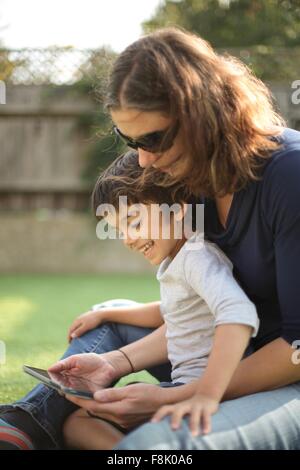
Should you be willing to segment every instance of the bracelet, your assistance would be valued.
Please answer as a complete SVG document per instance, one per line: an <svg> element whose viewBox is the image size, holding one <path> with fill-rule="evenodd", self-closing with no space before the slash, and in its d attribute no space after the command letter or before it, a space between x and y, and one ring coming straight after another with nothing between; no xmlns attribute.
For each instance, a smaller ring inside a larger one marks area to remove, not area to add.
<svg viewBox="0 0 300 470"><path fill-rule="evenodd" d="M119 351L125 356L131 367L132 371L131 373L134 373L135 371L132 363L128 356L123 350L119 349L117 350Z"/></svg>

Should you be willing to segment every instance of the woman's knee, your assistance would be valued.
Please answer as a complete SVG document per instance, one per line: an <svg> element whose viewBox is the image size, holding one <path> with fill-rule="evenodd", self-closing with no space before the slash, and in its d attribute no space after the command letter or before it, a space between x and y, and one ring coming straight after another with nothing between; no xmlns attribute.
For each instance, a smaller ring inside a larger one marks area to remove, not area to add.
<svg viewBox="0 0 300 470"><path fill-rule="evenodd" d="M170 423L170 417L167 417L158 423L146 423L127 435L116 448L119 450L179 450L202 450L217 449L214 439L214 434L206 435L198 435L197 437L193 437L189 428L189 420L184 418L179 429L173 430Z"/></svg>
<svg viewBox="0 0 300 470"><path fill-rule="evenodd" d="M135 430L129 433L120 443L115 449L122 450L171 450L169 449L178 450L182 449L182 444L179 432L171 429L169 418L166 418L158 423L147 423L139 427Z"/></svg>

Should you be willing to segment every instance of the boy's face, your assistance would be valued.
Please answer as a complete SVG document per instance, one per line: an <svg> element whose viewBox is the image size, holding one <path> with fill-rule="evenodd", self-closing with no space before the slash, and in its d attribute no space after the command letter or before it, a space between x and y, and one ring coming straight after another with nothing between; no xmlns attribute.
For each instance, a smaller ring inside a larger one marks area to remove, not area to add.
<svg viewBox="0 0 300 470"><path fill-rule="evenodd" d="M157 204L142 204L144 210L136 212L136 205L129 206L128 212L124 211L124 218L121 211L117 213L117 220L108 214L106 221L120 232L124 238L123 243L129 248L139 252L153 265L158 265L167 257L174 258L186 240L182 234L179 239L177 233L181 233L183 224L180 216L178 221L173 213L169 214L162 213Z"/></svg>

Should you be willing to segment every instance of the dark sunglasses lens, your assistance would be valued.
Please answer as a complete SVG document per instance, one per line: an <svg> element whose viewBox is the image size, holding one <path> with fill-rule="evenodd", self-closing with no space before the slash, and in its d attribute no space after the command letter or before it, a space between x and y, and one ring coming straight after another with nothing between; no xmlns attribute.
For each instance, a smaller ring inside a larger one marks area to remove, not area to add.
<svg viewBox="0 0 300 470"><path fill-rule="evenodd" d="M136 149L138 148L137 143L121 133L119 129L115 126L114 125L113 129L115 133L124 143L131 148Z"/></svg>
<svg viewBox="0 0 300 470"><path fill-rule="evenodd" d="M161 144L164 133L158 132L154 132L156 133L150 134L139 141L140 144L142 149L153 151L158 150Z"/></svg>
<svg viewBox="0 0 300 470"><path fill-rule="evenodd" d="M167 150L172 147L175 138L178 131L178 125L170 132L169 130L165 131L160 131L154 132L145 136L139 140L133 140L122 134L116 126L114 126L114 132L130 147L134 149L140 148L146 151L153 152L162 152Z"/></svg>
<svg viewBox="0 0 300 470"><path fill-rule="evenodd" d="M139 147L145 150L152 152L162 152L168 150L173 145L174 137L174 133L165 131L160 131L149 135L139 141Z"/></svg>

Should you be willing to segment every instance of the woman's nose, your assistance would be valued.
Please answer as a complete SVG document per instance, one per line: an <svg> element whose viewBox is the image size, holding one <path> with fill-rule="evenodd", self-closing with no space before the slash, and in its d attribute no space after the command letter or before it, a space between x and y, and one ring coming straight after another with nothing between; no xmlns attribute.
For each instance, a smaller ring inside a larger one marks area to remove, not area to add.
<svg viewBox="0 0 300 470"><path fill-rule="evenodd" d="M139 165L143 168L151 166L158 158L158 156L157 155L147 151L140 148L138 148L138 153Z"/></svg>

